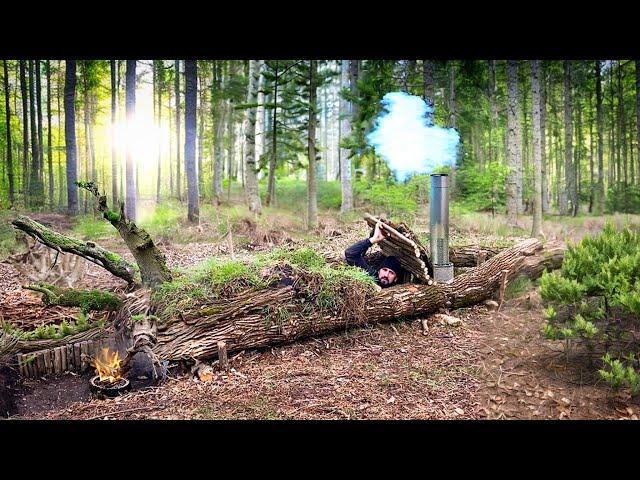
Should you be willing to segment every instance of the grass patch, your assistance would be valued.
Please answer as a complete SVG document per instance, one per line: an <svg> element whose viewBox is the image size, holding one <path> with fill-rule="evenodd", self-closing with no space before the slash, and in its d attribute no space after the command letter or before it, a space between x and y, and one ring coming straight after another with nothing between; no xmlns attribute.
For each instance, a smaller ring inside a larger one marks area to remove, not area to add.
<svg viewBox="0 0 640 480"><path fill-rule="evenodd" d="M534 284L531 280L524 276L519 276L508 283L505 289L505 299L508 300L519 297L520 296L532 288Z"/></svg>
<svg viewBox="0 0 640 480"><path fill-rule="evenodd" d="M95 218L93 214L88 214L77 217L73 229L74 234L84 240L98 240L104 238L117 236L117 231L111 224L101 217Z"/></svg>

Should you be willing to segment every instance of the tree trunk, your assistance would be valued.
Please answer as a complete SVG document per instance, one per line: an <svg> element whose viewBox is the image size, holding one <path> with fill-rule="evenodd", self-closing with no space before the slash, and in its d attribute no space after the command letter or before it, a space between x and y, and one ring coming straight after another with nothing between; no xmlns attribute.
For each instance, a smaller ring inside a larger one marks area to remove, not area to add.
<svg viewBox="0 0 640 480"><path fill-rule="evenodd" d="M426 316L442 308L455 309L475 304L491 297L501 286L503 275L508 282L521 275L533 279L538 278L545 268L559 268L564 254L564 245L549 243L545 249L537 239L528 239L504 251L470 271L455 278L452 283L431 285L409 284L384 289L365 301L362 312L347 312L343 315L319 311L305 312L301 309L309 300L297 298L296 290L292 286L248 292L215 305L196 306L193 310L200 312L193 318L183 314L182 320L158 312L161 322L158 326L157 342L152 351L160 358L170 360L200 360L217 356L218 341L225 341L229 352L281 344L346 328L385 322L404 317ZM265 318L265 308L275 308L284 321L272 322Z"/></svg>
<svg viewBox="0 0 640 480"><path fill-rule="evenodd" d="M577 214L577 193L573 160L573 134L572 105L572 65L570 60L564 60L564 114L565 136L565 183L567 190L568 200L568 204L564 205L566 209L563 214L574 216Z"/></svg>
<svg viewBox="0 0 640 480"><path fill-rule="evenodd" d="M215 103L215 108L217 112L213 113L215 119L214 126L214 151L213 186L213 194L214 202L217 206L221 204L223 192L224 153L224 138L226 115L226 101L216 98ZM214 68L216 68L216 73L214 83L216 87L216 97L220 97L223 86L222 69L216 63L220 61L214 61ZM231 182L231 178L229 178L229 185Z"/></svg>
<svg viewBox="0 0 640 480"><path fill-rule="evenodd" d="M488 95L491 114L489 124L489 163L493 162L498 158L494 149L493 131L496 127L496 123L498 112L496 98L497 87L496 78L496 60L488 60L489 74L489 78Z"/></svg>
<svg viewBox="0 0 640 480"><path fill-rule="evenodd" d="M58 209L62 212L64 203L64 192L65 184L63 176L63 172L61 154L62 145L61 142L62 128L61 121L63 113L61 106L61 94L60 96L61 86L63 84L62 77L62 59L58 63L58 79L56 91L57 111L57 124L58 128L57 143L57 152L58 174Z"/></svg>
<svg viewBox="0 0 640 480"><path fill-rule="evenodd" d="M42 108L41 67L40 60L34 60L34 69L36 89L36 97L37 129L38 154L39 176L39 201L40 205L44 205L44 159L43 136Z"/></svg>
<svg viewBox="0 0 640 480"><path fill-rule="evenodd" d="M549 213L549 207L548 185L547 168L546 139L546 85L544 69L544 62L541 61L540 68L539 82L540 82L540 94L541 98L540 103L540 121L541 151L541 179L542 213ZM542 80L540 81L540 76L542 76Z"/></svg>
<svg viewBox="0 0 640 480"><path fill-rule="evenodd" d="M136 189L134 176L135 160L133 157L132 145L133 135L133 124L135 116L136 92L136 60L126 60L126 83L125 87L126 103L126 122L127 126L126 157L126 215L132 222L136 222Z"/></svg>
<svg viewBox="0 0 640 480"><path fill-rule="evenodd" d="M32 160L30 176L30 203L32 207L40 207L42 204L42 192L40 165L40 158L38 138L36 104L35 98L36 92L34 74L34 61L29 61L29 92L30 114L31 141L32 153Z"/></svg>
<svg viewBox="0 0 640 480"><path fill-rule="evenodd" d="M140 229L134 222L129 219L125 213L124 204L120 203L120 212L118 213L108 210L106 196L99 194L97 186L92 182L78 184L78 186L87 190L97 199L97 210L102 212L104 218L110 222L117 230L134 257L139 268L143 285L153 287L172 280L170 271L166 266L166 259L164 255L155 245L152 238L144 229Z"/></svg>
<svg viewBox="0 0 640 480"><path fill-rule="evenodd" d="M110 60L111 93L111 154L112 160L111 164L112 182L112 204L114 208L118 201L118 168L116 141L117 107L116 73L116 60Z"/></svg>
<svg viewBox="0 0 640 480"><path fill-rule="evenodd" d="M597 122L598 148L598 182L596 190L595 209L595 213L598 215L602 215L604 208L604 178L603 155L603 145L604 141L603 136L603 120L602 97L601 74L601 67L600 60L596 60L595 65L596 87L596 100Z"/></svg>
<svg viewBox="0 0 640 480"><path fill-rule="evenodd" d="M264 153L265 137L265 93L264 95L265 79L263 73L265 66L265 60L259 60L258 68L259 78L257 96L257 112L255 142L256 145L255 150L256 165L260 165L261 158Z"/></svg>
<svg viewBox="0 0 640 480"><path fill-rule="evenodd" d="M434 108L435 104L434 77L435 70L435 66L433 60L423 60L423 72L424 94L424 100L430 107ZM433 112L430 115L431 120L433 121Z"/></svg>
<svg viewBox="0 0 640 480"><path fill-rule="evenodd" d="M11 117L9 95L9 80L7 64L7 60L3 60L4 89L5 99L6 136L7 154L6 160L7 166L7 172L9 187L9 208L13 208L15 199L14 194L14 180L12 150L11 125Z"/></svg>
<svg viewBox="0 0 640 480"><path fill-rule="evenodd" d="M508 95L507 118L507 144L509 173L508 174L506 183L507 197L507 210L508 224L513 225L517 225L518 214L517 193L517 174L519 154L519 146L517 142L518 107L517 62L512 60L507 60L507 79Z"/></svg>
<svg viewBox="0 0 640 480"><path fill-rule="evenodd" d="M341 206L341 213L345 213L353 210L352 177L352 170L350 150L341 146L339 151L340 153L340 171L342 199ZM351 126L350 122L351 108L351 103L340 94L340 128L341 142L345 142L351 135ZM341 82L340 86L342 90L349 89L349 60L342 60L341 65Z"/></svg>
<svg viewBox="0 0 640 480"><path fill-rule="evenodd" d="M187 177L188 199L188 220L193 223L199 224L199 204L198 175L195 155L196 133L197 86L197 67L196 60L186 60L185 64L185 166Z"/></svg>
<svg viewBox="0 0 640 480"><path fill-rule="evenodd" d="M92 291L63 288L42 282L22 287L43 294L42 301L47 306L57 306L80 307L84 313L95 310L96 311L108 310L112 311L119 310L123 305L122 298L107 292L96 290L90 290Z"/></svg>
<svg viewBox="0 0 640 480"><path fill-rule="evenodd" d="M309 87L309 106L308 129L308 198L308 218L307 229L312 229L317 227L317 193L316 170L316 117L316 110L317 106L316 102L317 84L317 60L310 60Z"/></svg>
<svg viewBox="0 0 640 480"><path fill-rule="evenodd" d="M256 108L251 106L246 111L244 122L244 153L243 151L246 181L246 198L250 211L257 215L261 213L261 204L256 173L255 148L255 122ZM259 74L258 70L259 66L257 60L250 60L249 75L249 81L247 97L247 103L251 105L255 104Z"/></svg>
<svg viewBox="0 0 640 480"><path fill-rule="evenodd" d="M269 162L268 183L267 188L266 203L267 207L273 205L275 201L275 172L277 165L277 113L278 99L279 73L279 65L278 60L275 60L274 75L273 107L272 124L272 149Z"/></svg>
<svg viewBox="0 0 640 480"><path fill-rule="evenodd" d="M29 180L28 167L29 145L29 118L28 95L28 90L26 78L26 60L19 60L20 83L22 106L23 145L22 166L22 189L25 209L29 207Z"/></svg>
<svg viewBox="0 0 640 480"><path fill-rule="evenodd" d="M157 127L160 132L162 132L162 105L164 86L165 79L164 70L164 65L162 60L155 60L154 63L156 67L157 104ZM161 197L161 179L162 151L162 141L158 148L157 180L156 181L156 203L159 204Z"/></svg>
<svg viewBox="0 0 640 480"><path fill-rule="evenodd" d="M540 93L540 60L533 60L531 64L532 76L532 109L533 131L534 182L533 217L532 233L531 237L542 237L542 166L541 143L542 143L540 114L542 105Z"/></svg>
<svg viewBox="0 0 640 480"><path fill-rule="evenodd" d="M175 91L176 119L176 151L177 155L176 176L176 191L178 200L182 201L181 192L181 179L180 160L181 140L180 129L181 131L180 116L180 61L175 59Z"/></svg>
<svg viewBox="0 0 640 480"><path fill-rule="evenodd" d="M66 66L64 96L65 126L66 166L67 188L68 209L69 215L77 215L78 211L78 197L76 184L77 178L77 154L75 124L75 104L76 82L76 60L66 60Z"/></svg>
<svg viewBox="0 0 640 480"><path fill-rule="evenodd" d="M639 180L640 178L640 60L635 60L635 65L636 81L635 85L636 89L636 130L637 142L636 146L637 152L637 170Z"/></svg>
<svg viewBox="0 0 640 480"><path fill-rule="evenodd" d="M48 170L48 188L49 208L53 210L54 206L54 179L52 155L52 141L51 120L52 116L51 109L51 83L50 60L46 60L46 67L47 95L47 148Z"/></svg>
<svg viewBox="0 0 640 480"><path fill-rule="evenodd" d="M621 145L622 151L622 162L624 185L626 190L628 184L628 172L626 130L624 102L624 93L622 81L622 74L620 62L619 61L618 68L618 118L620 138L619 145Z"/></svg>
<svg viewBox="0 0 640 480"><path fill-rule="evenodd" d="M595 178L594 171L594 157L593 153L594 149L593 132L593 109L593 93L594 92L590 91L589 96L589 160L590 182L590 195L588 212L592 214L594 202L596 194L596 187L594 179Z"/></svg>

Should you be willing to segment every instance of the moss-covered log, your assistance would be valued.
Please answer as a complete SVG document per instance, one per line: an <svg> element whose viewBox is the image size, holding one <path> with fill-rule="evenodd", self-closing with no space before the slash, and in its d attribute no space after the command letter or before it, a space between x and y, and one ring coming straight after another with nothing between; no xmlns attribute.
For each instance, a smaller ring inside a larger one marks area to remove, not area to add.
<svg viewBox="0 0 640 480"><path fill-rule="evenodd" d="M478 303L491 297L500 287L504 276L508 282L521 274L535 280L545 268L554 269L561 265L565 248L561 243L548 243L545 247L536 239L528 239L500 253L468 272L456 277L451 284L405 284L382 290L363 304L364 314L358 315L315 309L301 301L294 285L248 292L212 305L203 298L199 316L189 318L179 317L158 327L157 340L152 350L160 359L175 360L189 360L210 358L216 355L219 341L224 341L230 351L280 344L353 326L385 322L400 317L412 317L431 314L442 308L455 309Z"/></svg>
<svg viewBox="0 0 640 480"><path fill-rule="evenodd" d="M42 300L44 304L48 306L57 305L61 306L78 307L85 313L92 311L114 311L120 309L123 305L123 301L117 296L108 292L97 290L83 290L63 288L43 282L39 282L35 284L22 287L43 294Z"/></svg>
<svg viewBox="0 0 640 480"><path fill-rule="evenodd" d="M114 275L125 280L130 284L136 283L136 270L135 266L126 261L119 255L103 248L90 241L85 242L59 233L52 230L26 216L21 215L12 222L15 227L56 251L71 253L82 257L104 268Z"/></svg>
<svg viewBox="0 0 640 480"><path fill-rule="evenodd" d="M137 225L125 216L124 203L120 201L120 212L114 212L108 208L106 196L99 194L97 185L93 182L76 182L79 187L87 190L95 196L98 202L97 208L110 223L115 227L133 255L140 270L143 285L154 287L162 283L171 281L171 273L167 267L165 255L156 247L151 237L144 229L140 229Z"/></svg>

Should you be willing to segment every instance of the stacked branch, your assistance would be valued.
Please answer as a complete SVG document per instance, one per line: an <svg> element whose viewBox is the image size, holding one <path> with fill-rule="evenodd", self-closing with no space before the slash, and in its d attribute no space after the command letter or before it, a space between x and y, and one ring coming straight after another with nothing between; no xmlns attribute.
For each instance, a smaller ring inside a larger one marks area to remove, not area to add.
<svg viewBox="0 0 640 480"><path fill-rule="evenodd" d="M419 280L430 285L434 282L430 277L430 272L432 268L428 253L424 247L419 243L415 237L411 239L396 229L396 225L386 220L377 218L366 213L364 217L370 227L375 228L376 223L380 220L384 226L384 231L386 238L378 243L378 244L385 255L394 256L399 260L403 268L411 273Z"/></svg>
<svg viewBox="0 0 640 480"><path fill-rule="evenodd" d="M47 306L56 306L79 307L85 313L94 310L98 311L105 310L112 311L119 310L123 305L123 301L117 296L110 293L97 290L82 290L58 287L44 282L38 282L34 284L21 287L44 294L41 301Z"/></svg>

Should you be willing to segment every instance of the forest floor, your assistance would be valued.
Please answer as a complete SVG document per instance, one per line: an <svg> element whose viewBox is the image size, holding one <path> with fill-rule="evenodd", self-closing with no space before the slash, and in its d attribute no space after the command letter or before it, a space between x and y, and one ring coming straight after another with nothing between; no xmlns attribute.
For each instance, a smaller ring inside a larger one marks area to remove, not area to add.
<svg viewBox="0 0 640 480"><path fill-rule="evenodd" d="M67 374L36 379L18 379L6 367L0 371L0 388L3 380L14 393L13 419L622 419L638 419L640 401L622 393L615 394L598 378L596 369L579 348L566 355L562 343L546 340L541 333L544 322L538 288L532 283L527 290L507 298L498 312L479 305L450 312L463 321L457 326L442 325L430 319L428 332L423 332L421 319L397 320L389 323L345 331L270 349L242 351L231 355L231 373L216 371L212 380L204 383L190 374L173 373L164 385L132 392L114 399L100 400L91 398L88 381L91 374ZM348 245L370 234L363 220L341 222L326 214L312 237L302 232L295 223L275 216L261 226L247 219L235 223L233 234L221 237L204 223L181 233L181 238L190 238L189 244L163 238L158 242L172 268L192 265L209 256L249 258L256 252L281 244L307 245L320 251L341 254ZM579 240L585 233L597 233L604 224L603 218L587 217L581 220L547 219L544 226L548 238ZM0 263L0 294L5 293L0 309L14 308L10 301L27 301L27 308L37 308L38 295L19 289L24 279L9 265ZM489 243L499 238L481 227L502 219L478 219L452 220L451 238L457 243ZM78 286L121 288L125 283L90 263ZM100 240L101 245L130 258L130 254L117 237ZM67 218L48 214L46 223L67 232L70 226ZM413 226L416 233L429 229L425 222ZM526 237L527 224L519 236L517 230L513 240Z"/></svg>

